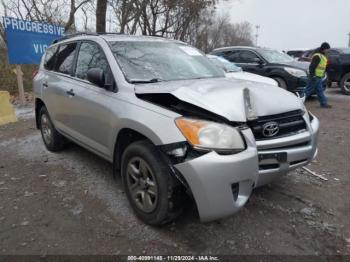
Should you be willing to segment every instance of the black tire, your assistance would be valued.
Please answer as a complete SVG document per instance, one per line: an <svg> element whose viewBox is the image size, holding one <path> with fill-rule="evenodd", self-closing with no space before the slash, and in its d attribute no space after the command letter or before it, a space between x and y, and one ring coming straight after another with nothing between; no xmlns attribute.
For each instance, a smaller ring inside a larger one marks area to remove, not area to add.
<svg viewBox="0 0 350 262"><path fill-rule="evenodd" d="M151 225L162 225L170 222L176 218L181 213L182 209L175 203L174 194L174 181L169 168L162 158L157 148L147 140L142 140L130 144L125 150L122 157L121 166L121 175L124 188L129 201L137 217L141 219L145 223ZM157 190L151 189L157 192L156 194L149 194L147 187L140 190L142 183L144 187L145 180L141 181L145 176L141 174L140 169L149 170L145 173L152 177L148 181L157 186ZM141 205L146 202L146 198L150 200L154 204L147 207L149 210L145 210L147 205ZM137 165L137 161L139 161L138 169L136 168L139 172L135 172L135 168ZM135 174L139 175L138 179L134 179ZM143 196L139 193L134 192L144 192ZM141 167L141 163L143 163L143 168Z"/></svg>
<svg viewBox="0 0 350 262"><path fill-rule="evenodd" d="M40 109L39 118L39 125L42 136L43 141L47 149L52 152L55 152L63 150L67 142L67 141L55 128L52 122L48 112L45 106L44 106Z"/></svg>
<svg viewBox="0 0 350 262"><path fill-rule="evenodd" d="M274 80L277 81L279 87L283 89L287 90L287 84L285 80L280 77L273 77Z"/></svg>
<svg viewBox="0 0 350 262"><path fill-rule="evenodd" d="M346 73L348 74L345 74L342 78L340 82L340 86L342 91L345 95L350 95L350 73Z"/></svg>

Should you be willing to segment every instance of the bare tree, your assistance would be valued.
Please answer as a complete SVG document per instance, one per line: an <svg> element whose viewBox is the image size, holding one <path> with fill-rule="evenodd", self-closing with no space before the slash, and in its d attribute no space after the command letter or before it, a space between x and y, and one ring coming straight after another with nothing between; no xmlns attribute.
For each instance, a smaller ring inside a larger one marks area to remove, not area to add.
<svg viewBox="0 0 350 262"><path fill-rule="evenodd" d="M96 15L96 32L106 32L106 20L107 4L107 0L97 0Z"/></svg>

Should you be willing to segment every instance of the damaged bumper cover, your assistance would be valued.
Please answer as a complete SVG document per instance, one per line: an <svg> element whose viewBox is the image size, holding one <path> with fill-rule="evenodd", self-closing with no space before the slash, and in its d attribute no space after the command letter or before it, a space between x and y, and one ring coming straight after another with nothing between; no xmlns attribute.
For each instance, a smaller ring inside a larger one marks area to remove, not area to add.
<svg viewBox="0 0 350 262"><path fill-rule="evenodd" d="M189 161L174 165L175 168L182 174L189 186L195 200L201 221L209 221L225 217L233 214L243 207L248 200L250 196L254 186L257 181L258 171L258 157L253 135L249 129L245 129L242 133L247 143L247 149L241 153L230 155L220 155L214 151Z"/></svg>
<svg viewBox="0 0 350 262"><path fill-rule="evenodd" d="M319 128L319 121L314 115L311 122L307 121L305 123L310 123L307 131L293 136L272 140L265 142L258 141L257 145L259 157L259 177L257 187L263 186L273 181L279 177L295 169L308 164L316 157L317 151Z"/></svg>

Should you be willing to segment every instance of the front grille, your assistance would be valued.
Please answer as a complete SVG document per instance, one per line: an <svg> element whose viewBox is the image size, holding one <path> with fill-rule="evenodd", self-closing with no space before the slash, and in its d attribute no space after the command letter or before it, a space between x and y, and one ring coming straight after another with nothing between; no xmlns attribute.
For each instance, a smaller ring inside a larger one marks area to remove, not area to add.
<svg viewBox="0 0 350 262"><path fill-rule="evenodd" d="M275 139L281 137L288 136L305 131L307 127L305 122L303 118L303 110L298 110L280 114L260 117L256 120L248 122L248 125L252 130L256 140ZM263 131L265 124L272 123L270 122L274 122L278 124L279 130L277 133L270 137L266 136Z"/></svg>

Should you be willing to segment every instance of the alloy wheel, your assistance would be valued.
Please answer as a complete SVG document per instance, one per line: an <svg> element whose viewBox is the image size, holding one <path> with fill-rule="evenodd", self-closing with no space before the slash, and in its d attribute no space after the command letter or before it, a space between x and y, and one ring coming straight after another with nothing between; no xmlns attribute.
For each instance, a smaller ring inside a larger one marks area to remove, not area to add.
<svg viewBox="0 0 350 262"><path fill-rule="evenodd" d="M50 144L52 140L52 130L50 125L49 120L46 114L42 114L41 119L41 129L43 137L43 138L46 144Z"/></svg>
<svg viewBox="0 0 350 262"><path fill-rule="evenodd" d="M157 206L158 198L158 187L156 179L151 169L145 160L139 157L133 157L129 162L127 166L127 186L129 190L132 200L140 210L146 213L150 213L155 210Z"/></svg>

